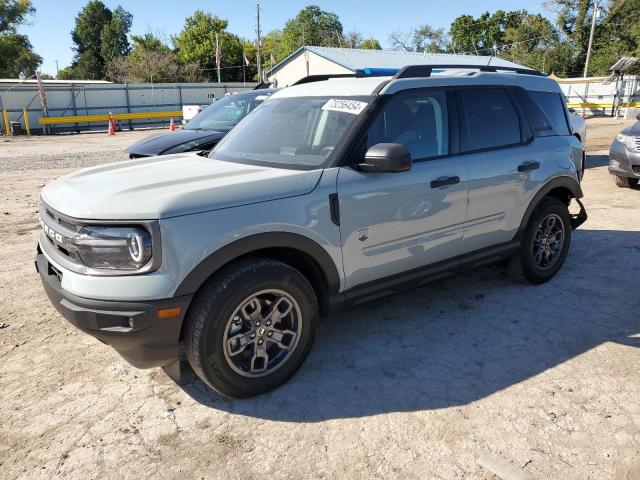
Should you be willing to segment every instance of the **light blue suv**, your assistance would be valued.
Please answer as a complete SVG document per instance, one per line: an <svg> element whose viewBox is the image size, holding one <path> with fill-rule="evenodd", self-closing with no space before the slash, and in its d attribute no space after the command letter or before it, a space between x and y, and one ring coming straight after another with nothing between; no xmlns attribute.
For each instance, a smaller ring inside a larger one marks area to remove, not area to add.
<svg viewBox="0 0 640 480"><path fill-rule="evenodd" d="M583 148L571 129L560 89L554 81L535 71L507 67L450 65L406 67L390 77L389 72L358 72L355 77L306 82L277 92L235 127L206 159L193 153L134 160L80 171L49 184L42 190L41 233L36 263L49 299L68 321L116 349L129 363L142 368L162 366L175 379L180 373L181 349L199 378L223 395L245 397L265 392L285 382L300 367L309 352L322 315L475 267L508 260L512 273L535 284L547 281L557 273L568 253L572 230L586 220L580 184ZM581 211L573 216L567 208L575 199Z"/></svg>

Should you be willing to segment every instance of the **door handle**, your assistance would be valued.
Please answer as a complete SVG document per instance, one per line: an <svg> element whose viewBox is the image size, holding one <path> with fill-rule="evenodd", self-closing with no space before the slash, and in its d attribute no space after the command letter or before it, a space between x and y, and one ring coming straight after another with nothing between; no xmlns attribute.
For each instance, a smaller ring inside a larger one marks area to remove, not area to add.
<svg viewBox="0 0 640 480"><path fill-rule="evenodd" d="M444 186L448 186L456 184L460 182L460 178L457 176L452 176L448 177L442 177L438 179L434 180L433 179L430 183L431 188L438 188Z"/></svg>
<svg viewBox="0 0 640 480"><path fill-rule="evenodd" d="M526 162L522 164L518 165L518 172L525 172L538 169L540 166L539 162L535 161L533 162Z"/></svg>

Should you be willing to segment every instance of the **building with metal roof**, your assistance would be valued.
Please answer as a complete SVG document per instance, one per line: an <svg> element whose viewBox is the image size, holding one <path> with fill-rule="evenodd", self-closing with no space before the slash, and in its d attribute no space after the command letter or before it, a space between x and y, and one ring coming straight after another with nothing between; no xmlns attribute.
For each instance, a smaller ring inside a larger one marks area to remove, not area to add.
<svg viewBox="0 0 640 480"><path fill-rule="evenodd" d="M526 68L519 65L494 56L487 56L444 54L387 50L378 50L309 46L302 46L267 72L267 77L276 87L283 87L291 85L303 78L312 75L328 75L353 74L357 70L372 68L378 68L399 69L408 65L437 64L460 65L468 64L501 66L505 67Z"/></svg>

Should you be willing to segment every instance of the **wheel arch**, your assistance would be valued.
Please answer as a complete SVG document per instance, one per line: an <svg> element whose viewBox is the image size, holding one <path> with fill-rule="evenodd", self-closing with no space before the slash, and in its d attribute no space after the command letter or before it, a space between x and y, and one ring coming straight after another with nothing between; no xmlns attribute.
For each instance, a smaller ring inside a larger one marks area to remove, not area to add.
<svg viewBox="0 0 640 480"><path fill-rule="evenodd" d="M340 277L335 262L322 246L315 241L300 234L285 232L268 232L245 237L237 240L219 249L200 262L182 281L174 294L176 296L196 293L205 282L213 275L232 262L246 257L264 257L281 261L297 269L308 279L315 291L321 308L321 313L326 312L335 297L339 295L340 283Z"/></svg>
<svg viewBox="0 0 640 480"><path fill-rule="evenodd" d="M543 198L550 196L558 199L563 202L568 206L572 199L579 199L584 195L578 181L571 177L567 176L560 176L552 179L539 189L530 203L526 210L516 235L516 238L520 238L525 230L531 216L536 208Z"/></svg>

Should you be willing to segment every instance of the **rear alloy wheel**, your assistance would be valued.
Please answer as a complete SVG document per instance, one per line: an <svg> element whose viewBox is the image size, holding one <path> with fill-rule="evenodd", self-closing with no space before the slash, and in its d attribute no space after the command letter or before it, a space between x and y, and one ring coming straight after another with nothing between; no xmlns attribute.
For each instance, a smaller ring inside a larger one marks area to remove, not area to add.
<svg viewBox="0 0 640 480"><path fill-rule="evenodd" d="M212 277L199 291L190 307L185 328L185 340L188 360L194 371L207 385L226 396L241 398L254 396L275 388L290 378L303 363L311 348L318 324L319 314L318 303L313 289L306 278L297 270L280 261L265 259L246 259L230 265Z"/></svg>
<svg viewBox="0 0 640 480"><path fill-rule="evenodd" d="M510 260L509 271L517 280L524 280L534 283L543 283L551 279L561 267L566 257L570 245L572 228L567 206L558 199L551 197L546 197L534 211L525 230L522 240L520 254Z"/></svg>
<svg viewBox="0 0 640 480"><path fill-rule="evenodd" d="M623 188L632 188L637 186L639 181L639 179L620 176L615 175L615 181L617 186Z"/></svg>

